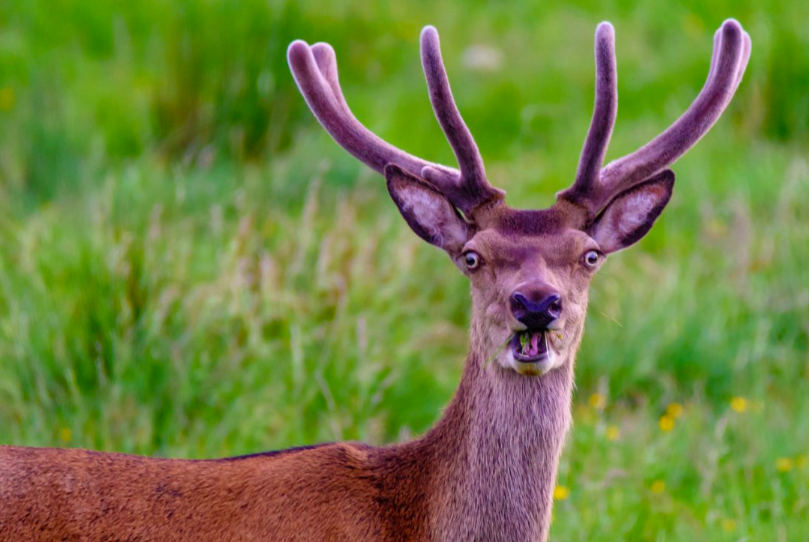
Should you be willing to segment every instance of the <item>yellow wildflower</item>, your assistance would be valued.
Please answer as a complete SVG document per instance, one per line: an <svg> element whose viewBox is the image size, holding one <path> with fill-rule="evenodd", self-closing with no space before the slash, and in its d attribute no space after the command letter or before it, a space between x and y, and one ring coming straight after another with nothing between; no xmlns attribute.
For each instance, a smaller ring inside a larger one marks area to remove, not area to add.
<svg viewBox="0 0 809 542"><path fill-rule="evenodd" d="M738 413L743 413L747 411L748 407L748 401L743 397L737 396L732 398L730 405L733 410Z"/></svg>
<svg viewBox="0 0 809 542"><path fill-rule="evenodd" d="M606 403L606 398L602 395L598 393L595 393L590 396L589 400L589 404L594 408L599 409L603 409Z"/></svg>
<svg viewBox="0 0 809 542"><path fill-rule="evenodd" d="M0 111L6 111L10 110L13 106L15 101L15 95L13 87L5 87L0 89Z"/></svg>
<svg viewBox="0 0 809 542"><path fill-rule="evenodd" d="M554 490L553 495L554 500L561 501L567 499L569 495L569 490L566 486L557 485Z"/></svg>
<svg viewBox="0 0 809 542"><path fill-rule="evenodd" d="M651 486L651 491L658 494L663 492L664 491L665 491L666 486L664 481L660 480L656 480Z"/></svg>
<svg viewBox="0 0 809 542"><path fill-rule="evenodd" d="M668 415L662 415L659 420L659 425L660 429L664 432L670 432L674 427L674 418Z"/></svg>
<svg viewBox="0 0 809 542"><path fill-rule="evenodd" d="M60 439L64 442L69 442L72 438L72 432L70 428L64 427L60 429L60 435L59 433Z"/></svg>
<svg viewBox="0 0 809 542"><path fill-rule="evenodd" d="M736 524L735 520L726 518L722 520L722 527L724 531L729 533L734 531L736 528Z"/></svg>
<svg viewBox="0 0 809 542"><path fill-rule="evenodd" d="M683 412L683 405L674 401L673 403L669 404L666 410L667 415L675 419L679 418Z"/></svg>
<svg viewBox="0 0 809 542"><path fill-rule="evenodd" d="M606 429L606 435L607 439L611 441L617 441L620 437L620 430L618 426L614 425L608 425Z"/></svg>
<svg viewBox="0 0 809 542"><path fill-rule="evenodd" d="M794 461L790 458L783 457L776 460L776 467L779 472L787 472L791 471L794 467Z"/></svg>

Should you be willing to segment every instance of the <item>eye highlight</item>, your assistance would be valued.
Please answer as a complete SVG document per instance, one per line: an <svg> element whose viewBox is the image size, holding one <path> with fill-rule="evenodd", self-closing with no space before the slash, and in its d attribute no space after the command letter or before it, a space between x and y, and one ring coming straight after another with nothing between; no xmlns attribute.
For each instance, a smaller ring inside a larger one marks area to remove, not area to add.
<svg viewBox="0 0 809 542"><path fill-rule="evenodd" d="M469 251L463 254L463 259L466 266L468 270L473 270L477 269L480 265L481 261L479 254L473 251Z"/></svg>
<svg viewBox="0 0 809 542"><path fill-rule="evenodd" d="M584 266L590 269L593 269L598 266L602 258L602 256L598 251L594 250L590 250L585 253L582 258L582 262Z"/></svg>

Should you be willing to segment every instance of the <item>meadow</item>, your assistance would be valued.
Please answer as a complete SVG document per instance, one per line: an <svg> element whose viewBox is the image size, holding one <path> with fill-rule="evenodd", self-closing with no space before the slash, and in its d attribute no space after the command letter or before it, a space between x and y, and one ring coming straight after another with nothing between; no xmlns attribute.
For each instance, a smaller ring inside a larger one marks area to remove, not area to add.
<svg viewBox="0 0 809 542"><path fill-rule="evenodd" d="M584 342L578 358L573 427L561 465L551 539L603 541L803 541L809 533L809 3L787 0L660 3L654 2L448 2L404 1L388 3L257 0L143 0L125 5L111 0L32 0L0 4L0 444L68 446L161 456L208 458L342 439L389 443L419 435L434 423L456 387L467 347L469 287L445 255L413 236L387 196L383 180L348 157L318 126L296 89L286 65L285 48L295 38L332 43L337 51L343 89L358 118L387 140L425 158L451 164L454 160L430 109L418 57L418 32L425 23L437 25L455 97L482 150L492 182L506 190L512 207L544 207L571 181L591 113L593 94L593 31L601 19L616 25L619 84L619 116L608 159L627 154L657 134L687 108L707 75L713 32L727 16L739 19L753 38L753 58L735 99L716 127L673 168L678 177L674 198L651 234L632 250L612 256L594 281Z"/></svg>

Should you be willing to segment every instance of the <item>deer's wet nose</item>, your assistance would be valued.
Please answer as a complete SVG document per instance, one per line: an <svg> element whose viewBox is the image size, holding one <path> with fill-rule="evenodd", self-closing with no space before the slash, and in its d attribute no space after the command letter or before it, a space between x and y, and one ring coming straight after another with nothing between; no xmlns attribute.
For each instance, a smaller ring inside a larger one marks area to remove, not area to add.
<svg viewBox="0 0 809 542"><path fill-rule="evenodd" d="M560 295L554 292L543 297L537 301L532 300L530 297L520 292L514 292L510 298L510 309L514 318L531 329L544 329L554 321L560 317L562 310L562 299Z"/></svg>

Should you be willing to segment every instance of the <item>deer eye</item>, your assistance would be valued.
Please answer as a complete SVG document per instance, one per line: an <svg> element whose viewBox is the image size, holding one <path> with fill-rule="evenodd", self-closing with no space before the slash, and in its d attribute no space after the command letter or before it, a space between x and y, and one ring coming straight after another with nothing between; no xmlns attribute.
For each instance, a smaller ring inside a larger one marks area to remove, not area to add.
<svg viewBox="0 0 809 542"><path fill-rule="evenodd" d="M582 259L585 266L591 269L597 266L601 259L601 254L594 250L590 250L585 253Z"/></svg>
<svg viewBox="0 0 809 542"><path fill-rule="evenodd" d="M463 256L465 264L468 270L473 270L477 269L480 265L480 255L473 251L467 251Z"/></svg>

